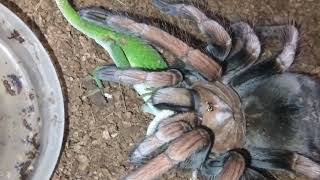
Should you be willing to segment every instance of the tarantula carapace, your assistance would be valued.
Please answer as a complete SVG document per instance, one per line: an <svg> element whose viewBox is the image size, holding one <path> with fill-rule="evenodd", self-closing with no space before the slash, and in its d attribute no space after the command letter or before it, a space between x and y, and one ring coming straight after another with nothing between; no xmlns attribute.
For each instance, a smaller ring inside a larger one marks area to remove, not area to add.
<svg viewBox="0 0 320 180"><path fill-rule="evenodd" d="M141 84L147 84L155 89L149 101L157 108L173 110L177 113L158 122L156 130L139 143L130 156L131 162L139 166L127 175L124 179L154 179L174 167L196 170L204 177L227 180L234 179L268 179L268 172L273 170L290 171L302 174L312 179L320 179L320 130L320 84L317 78L302 74L292 73L287 71L295 58L300 39L299 29L292 23L281 25L252 27L247 23L242 21L231 23L230 28L231 35L217 22L209 18L197 8L191 5L166 3L160 0L153 0L154 5L161 11L167 14L190 19L196 23L200 31L204 34L208 44L206 51L216 58L201 51L191 47L179 39L156 27L134 21L127 17L110 13L105 10L97 8L89 8L79 11L83 19L139 37L156 47L169 51L178 61L168 63L173 67L183 64L183 68L154 72L137 69L118 69L113 66L105 66L95 72L98 79L132 85ZM282 50L273 58L262 60L260 38L280 38L283 46Z"/></svg>

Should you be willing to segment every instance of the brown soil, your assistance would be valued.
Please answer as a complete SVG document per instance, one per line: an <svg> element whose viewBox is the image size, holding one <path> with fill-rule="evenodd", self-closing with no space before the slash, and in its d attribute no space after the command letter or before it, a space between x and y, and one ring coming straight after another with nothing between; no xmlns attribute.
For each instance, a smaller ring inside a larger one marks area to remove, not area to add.
<svg viewBox="0 0 320 180"><path fill-rule="evenodd" d="M22 18L39 37L55 62L64 88L67 113L67 123L64 148L58 165L52 179L118 179L125 174L128 169L128 155L136 143L144 136L147 125L151 118L141 112L142 103L137 97L136 93L127 86L107 85L107 90L115 97L108 102L86 98L90 86L83 80L96 66L112 62L110 58L103 49L67 24L59 12L53 0L0 0L0 2L8 6ZM248 19L254 22L258 19L268 20L293 19L303 24L308 40L305 44L304 56L296 61L293 69L298 70L302 68L308 72L319 73L320 57L320 2L316 0L301 1L297 0L259 0L231 0L219 1L199 2L199 4L210 10L233 20L241 19ZM168 18L160 14L151 6L151 0L146 1L138 0L74 0L77 8L92 5L97 5L112 9L129 12L147 17ZM165 176L166 179L183 179L190 178L191 172L183 173L174 171ZM182 27L182 23L177 24Z"/></svg>

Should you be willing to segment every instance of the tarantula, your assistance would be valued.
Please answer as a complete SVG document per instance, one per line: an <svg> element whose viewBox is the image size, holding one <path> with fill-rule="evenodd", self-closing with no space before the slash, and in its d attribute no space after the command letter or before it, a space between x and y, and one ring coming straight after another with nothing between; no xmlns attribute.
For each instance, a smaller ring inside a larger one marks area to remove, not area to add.
<svg viewBox="0 0 320 180"><path fill-rule="evenodd" d="M134 85L144 83L156 88L149 101L157 108L174 110L175 114L158 122L155 130L138 144L130 156L131 162L139 166L127 175L124 179L153 179L175 167L196 170L202 175L210 179L214 178L226 180L235 179L267 179L269 171L275 170L295 172L306 176L312 179L320 179L320 142L319 138L320 118L320 88L319 79L311 76L286 71L294 61L299 44L300 36L299 28L294 24L252 27L246 22L235 22L230 25L231 35L217 21L210 19L202 12L192 5L167 3L160 0L154 0L154 5L161 11L167 14L190 19L196 23L199 29L204 35L208 44L207 52L212 53L215 59L203 52L193 48L177 38L158 28L134 21L127 17L113 14L98 8L88 8L80 11L82 18L88 21L110 27L143 39L156 47L169 51L178 61L168 62L172 68L177 67L181 68L155 72L136 69L118 69L113 66L106 66L96 71L96 76L102 80ZM261 38L280 38L283 46L282 50L272 58L261 60Z"/></svg>

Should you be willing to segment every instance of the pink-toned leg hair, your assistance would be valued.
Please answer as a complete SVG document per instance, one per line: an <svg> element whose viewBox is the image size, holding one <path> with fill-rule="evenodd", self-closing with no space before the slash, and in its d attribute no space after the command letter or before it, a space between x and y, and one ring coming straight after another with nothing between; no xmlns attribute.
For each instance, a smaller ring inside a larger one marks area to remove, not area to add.
<svg viewBox="0 0 320 180"><path fill-rule="evenodd" d="M123 70L119 69L114 66L103 66L94 71L95 77L101 80L129 85L134 85L143 83L156 88L160 87L173 86L178 84L183 81L183 75L177 70L171 69L171 70L155 72L151 72L135 69L131 69Z"/></svg>
<svg viewBox="0 0 320 180"><path fill-rule="evenodd" d="M217 178L219 180L239 180L241 177L246 167L246 163L244 157L240 154L235 152L231 152L230 156L226 161L221 172L219 174Z"/></svg>
<svg viewBox="0 0 320 180"><path fill-rule="evenodd" d="M157 156L153 159L148 162L144 165L141 166L137 169L129 173L124 179L131 180L149 180L154 179L160 176L168 171L172 168L182 163L191 158L188 162L193 163L188 167L198 168L192 166L200 166L202 162L200 162L205 160L207 150L211 148L211 137L209 133L203 129L200 128L193 130L184 134L171 143L166 151ZM199 153L203 156L201 157L192 157L199 155L198 152L205 150L203 154ZM195 160L199 162L193 162L192 160Z"/></svg>
<svg viewBox="0 0 320 180"><path fill-rule="evenodd" d="M251 166L257 168L268 170L290 171L305 175L311 179L320 179L320 164L305 156L297 153L285 150L270 149L256 148L258 149L254 149L250 150L251 156L252 157L251 162Z"/></svg>
<svg viewBox="0 0 320 180"><path fill-rule="evenodd" d="M131 162L137 164L141 163L146 160L152 156L152 154L156 154L158 149L174 140L182 135L187 132L191 130L191 126L187 123L182 121L176 121L178 122L173 122L163 126L158 129L156 133L147 137L140 143L138 145L130 156L130 158Z"/></svg>
<svg viewBox="0 0 320 180"><path fill-rule="evenodd" d="M181 4L173 4L167 3L162 0L153 0L153 4L161 11L169 15L174 16L182 16L180 17L191 19L196 22L199 29L207 38L207 42L214 46L209 46L209 49L213 50L213 54L221 60L225 60L229 54L232 44L230 36L226 30L216 21L208 18L205 14L195 7L191 5Z"/></svg>
<svg viewBox="0 0 320 180"><path fill-rule="evenodd" d="M235 23L231 25L231 28L233 37L233 46L231 51L226 62L226 73L223 77L223 82L228 83L232 77L236 76L244 71L257 61L260 56L261 52L261 45L260 41L258 37L254 31L248 23L240 21Z"/></svg>
<svg viewBox="0 0 320 180"><path fill-rule="evenodd" d="M96 8L91 8L89 9L83 9L80 13L82 17L86 20L106 26L110 27L123 33L126 33L141 37L143 39L150 42L151 44L159 47L168 51L172 54L177 58L182 61L188 66L196 70L201 74L208 80L215 80L220 78L222 71L221 66L217 62L206 55L199 50L191 47L179 39L162 30L152 26L141 23L138 23L126 17L112 14L102 9Z"/></svg>
<svg viewBox="0 0 320 180"><path fill-rule="evenodd" d="M248 64L255 62L259 57L261 52L261 45L260 41L258 37L254 31L248 23L240 21L240 22L233 23L231 26L232 31L234 35L235 44L228 58L231 58L242 50L245 51L245 52L248 57L247 57L250 62Z"/></svg>
<svg viewBox="0 0 320 180"><path fill-rule="evenodd" d="M276 60L276 62L278 66L278 70L282 72L287 70L292 64L297 54L296 53L298 49L301 36L298 28L293 24L289 24L287 25L263 26L260 26L256 28L257 32L259 32L261 37L264 38L279 38L281 39L283 44L283 48L281 52L277 55Z"/></svg>
<svg viewBox="0 0 320 180"><path fill-rule="evenodd" d="M270 59L260 61L250 66L240 73L236 74L230 78L227 79L227 83L235 87L249 80L262 75L284 72L288 70L296 58L297 52L301 38L300 32L296 26L292 24L287 25L265 26L257 26L254 30L260 34L259 38L281 38L283 46L282 51L275 56Z"/></svg>

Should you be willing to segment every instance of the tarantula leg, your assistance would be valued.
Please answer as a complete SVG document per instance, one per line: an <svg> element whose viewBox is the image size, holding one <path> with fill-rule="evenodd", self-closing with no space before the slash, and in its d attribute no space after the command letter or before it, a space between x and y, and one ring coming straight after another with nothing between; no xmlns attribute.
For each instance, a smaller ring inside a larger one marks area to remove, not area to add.
<svg viewBox="0 0 320 180"><path fill-rule="evenodd" d="M247 167L244 172L241 178L241 180L266 180L275 179L273 178L265 177L264 175L257 171L253 169Z"/></svg>
<svg viewBox="0 0 320 180"><path fill-rule="evenodd" d="M93 72L93 76L98 79L106 81L119 83L128 85L132 85L141 84L143 83L148 85L152 87L160 87L177 85L179 83L183 80L183 78L182 74L178 71L173 69L165 71L155 72L149 72L141 70L135 69L129 69L123 70L118 68L114 66L102 66L97 69Z"/></svg>
<svg viewBox="0 0 320 180"><path fill-rule="evenodd" d="M176 114L172 113L172 114L166 117L161 117L153 119L150 123L148 127L146 135L150 135L154 134L157 129L169 123L179 121L182 119L183 119L188 122L194 127L193 123L195 122L195 117L196 119L194 112L187 112L185 113L180 113ZM160 113L164 111L168 111L169 110L161 110ZM169 111L171 112L173 112L174 111ZM158 117L157 115L156 117Z"/></svg>
<svg viewBox="0 0 320 180"><path fill-rule="evenodd" d="M230 80L235 76L242 73L258 60L261 52L261 44L259 39L250 25L244 22L238 22L231 25L232 32L232 38L234 43L231 51L229 55L227 60L225 61L226 65L226 74L222 77L222 81L226 84L228 84Z"/></svg>
<svg viewBox="0 0 320 180"><path fill-rule="evenodd" d="M201 174L202 174L207 177L212 179L213 178L221 180L239 180L245 171L246 167L246 162L244 158L240 153L234 151L230 151L223 155L222 155L215 159L208 159L200 169Z"/></svg>
<svg viewBox="0 0 320 180"><path fill-rule="evenodd" d="M257 32L260 33L263 38L272 37L281 38L283 44L283 48L281 52L277 55L276 60L277 65L279 71L285 71L290 67L294 60L298 46L299 40L299 33L298 28L293 25L280 25L278 26L261 26L256 28Z"/></svg>
<svg viewBox="0 0 320 180"><path fill-rule="evenodd" d="M207 156L208 150L210 149L212 142L212 136L206 129L198 128L182 135L171 143L168 147L167 150L132 172L127 175L124 179L133 180L141 180L139 179L148 180L154 179L168 171L173 167L178 166L186 168L190 168L194 169L199 168Z"/></svg>
<svg viewBox="0 0 320 180"><path fill-rule="evenodd" d="M110 40L105 40L107 41L100 41L99 44L105 48L110 55L113 61L117 63L117 64L115 65L120 66L123 68L128 68L130 67L130 63L128 62L127 58L122 50L114 41ZM93 73L91 78L94 80L100 92L104 95L109 94L105 92L104 93L102 81L96 77L94 73Z"/></svg>
<svg viewBox="0 0 320 180"><path fill-rule="evenodd" d="M161 11L167 14L174 16L181 16L185 18L191 19L196 22L198 27L203 34L207 36L207 41L210 45L208 47L209 52L210 52L219 59L223 61L228 56L231 49L232 44L231 39L227 31L217 22L213 20L208 18L205 14L195 7L191 5L179 4L171 4L167 3L162 0L153 0L153 4Z"/></svg>
<svg viewBox="0 0 320 180"><path fill-rule="evenodd" d="M189 124L193 127L200 124L195 124L195 121L196 117L194 112L186 112L184 113L178 113L173 116L170 117L162 121L158 124L157 128L160 128L169 124L183 120L184 122L188 122L188 124Z"/></svg>
<svg viewBox="0 0 320 180"><path fill-rule="evenodd" d="M187 89L183 88L174 88L168 87L170 88L165 88L157 90L152 97L152 104L156 107L162 109L171 109L175 111L182 112L190 111L190 110L194 109L194 96L193 92Z"/></svg>
<svg viewBox="0 0 320 180"><path fill-rule="evenodd" d="M232 67L235 67L251 64L255 62L259 57L261 52L261 44L259 39L249 24L244 22L237 22L233 24L232 23L231 27L233 34L234 45L228 57L228 69L232 69ZM241 62L231 62L229 61L233 59L235 60L239 58Z"/></svg>
<svg viewBox="0 0 320 180"><path fill-rule="evenodd" d="M147 137L138 145L130 156L130 158L131 162L137 164L141 163L147 159L149 159L154 154L158 152L156 150L160 148L175 139L179 137L186 132L191 130L191 126L187 123L182 121L176 121L178 122L173 122L166 125L161 126L156 133Z"/></svg>
<svg viewBox="0 0 320 180"><path fill-rule="evenodd" d="M264 149L257 148L250 151L252 157L251 164L252 167L264 169L269 170L278 170L291 171L299 173L304 175L312 179L320 179L320 164L315 162L312 160L304 156L294 152L284 150L280 150Z"/></svg>
<svg viewBox="0 0 320 180"><path fill-rule="evenodd" d="M219 79L221 75L221 68L219 64L209 57L200 51L196 49L190 48L187 44L166 32L158 28L141 23L138 23L126 17L114 15L103 9L97 8L88 8L80 11L80 14L82 18L88 21L102 25L120 31L120 32L134 35L146 40L153 44L170 52L176 57L181 60L186 64L196 70L206 78L209 80Z"/></svg>
<svg viewBox="0 0 320 180"><path fill-rule="evenodd" d="M232 153L228 159L226 161L222 170L219 174L217 179L222 180L239 180L243 173L246 165L245 160L242 155L241 155L238 153Z"/></svg>
<svg viewBox="0 0 320 180"><path fill-rule="evenodd" d="M277 34L272 36L278 35L282 37L283 47L282 51L274 58L267 60L261 62L253 65L246 69L242 72L233 77L229 82L233 87L238 86L243 83L249 80L268 74L280 73L286 71L290 67L294 60L298 46L299 40L299 34L298 30L295 26L291 25L285 25L281 26L276 26L264 27L268 29L268 33L264 33L267 35L269 34L269 28L277 30L270 32L278 32L282 34ZM263 34L261 30L265 28L260 27L261 34Z"/></svg>

